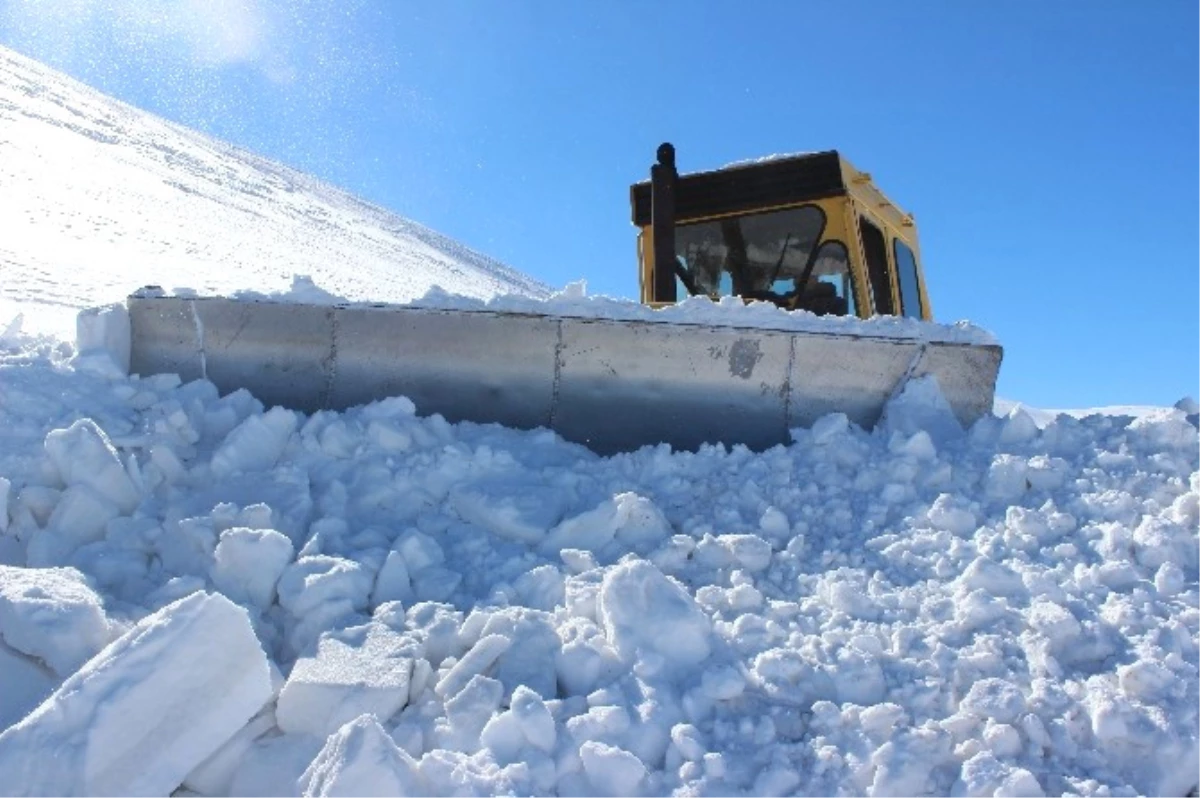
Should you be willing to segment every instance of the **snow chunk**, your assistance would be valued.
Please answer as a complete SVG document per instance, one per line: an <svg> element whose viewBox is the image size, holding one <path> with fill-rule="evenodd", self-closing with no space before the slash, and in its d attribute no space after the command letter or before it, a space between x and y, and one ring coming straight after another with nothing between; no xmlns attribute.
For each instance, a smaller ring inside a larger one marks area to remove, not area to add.
<svg viewBox="0 0 1200 798"><path fill-rule="evenodd" d="M1160 409L1134 419L1128 427L1135 445L1150 451L1166 449L1177 449L1194 451L1196 447L1196 427L1189 422L1187 415L1183 410L1173 409Z"/></svg>
<svg viewBox="0 0 1200 798"><path fill-rule="evenodd" d="M122 302L109 305L83 309L78 314L76 320L76 350L78 354L73 360L73 365L76 369L113 377L121 377L129 374L131 355L131 324L127 308Z"/></svg>
<svg viewBox="0 0 1200 798"><path fill-rule="evenodd" d="M567 506L561 491L549 487L511 479L491 478L453 487L449 495L450 503L461 518L486 530L499 537L528 544L535 544L541 541L547 531L561 520Z"/></svg>
<svg viewBox="0 0 1200 798"><path fill-rule="evenodd" d="M325 737L366 711L386 721L408 702L413 662L421 653L419 644L409 636L395 632L383 624L372 622L361 626L322 634L318 641L316 654L298 660L279 695L276 713L279 727L287 733L302 733Z"/></svg>
<svg viewBox="0 0 1200 798"><path fill-rule="evenodd" d="M1025 698L1021 691L1010 682L997 678L985 678L974 683L960 704L960 709L983 718L991 718L1000 723L1012 723L1025 709Z"/></svg>
<svg viewBox="0 0 1200 798"><path fill-rule="evenodd" d="M5 773L4 788L14 794L165 795L172 793L196 767L236 733L272 697L268 662L244 610L217 594L196 593L151 614L89 662L29 716L0 735L0 772Z"/></svg>
<svg viewBox="0 0 1200 798"><path fill-rule="evenodd" d="M212 475L222 479L241 472L266 471L276 464L297 426L298 418L296 413L281 407L275 407L260 415L252 415L231 431L213 454L211 462Z"/></svg>
<svg viewBox="0 0 1200 798"><path fill-rule="evenodd" d="M1067 608L1048 600L1040 598L1031 603L1027 616L1027 621L1030 627L1040 632L1050 640L1061 645L1069 644L1080 637L1083 630L1081 624Z"/></svg>
<svg viewBox="0 0 1200 798"><path fill-rule="evenodd" d="M234 601L263 609L273 603L278 580L293 557L292 542L282 533L268 529L231 528L222 532L214 553L210 576L218 590Z"/></svg>
<svg viewBox="0 0 1200 798"><path fill-rule="evenodd" d="M498 634L489 634L479 639L475 644L439 681L435 688L437 694L447 700L458 694L474 677L488 671L500 656L507 651L512 644L511 638Z"/></svg>
<svg viewBox="0 0 1200 798"><path fill-rule="evenodd" d="M671 536L671 526L652 501L635 493L625 492L616 495L589 511L566 520L553 529L542 544L543 552L556 554L565 549L579 549L596 551L615 539L627 546L656 543Z"/></svg>
<svg viewBox="0 0 1200 798"><path fill-rule="evenodd" d="M646 775L645 765L634 754L620 748L595 741L586 741L581 746L579 751L583 766L590 782L600 795L609 796L627 796L636 795Z"/></svg>
<svg viewBox="0 0 1200 798"><path fill-rule="evenodd" d="M105 615L101 598L92 590L83 574L73 568L28 569L0 565L0 635L13 649L44 661L49 668L62 677L70 675L108 643L111 637L110 625Z"/></svg>
<svg viewBox="0 0 1200 798"><path fill-rule="evenodd" d="M45 437L45 451L58 472L64 484L68 486L83 485L110 501L123 513L133 512L140 500L139 493L106 434L90 419L84 418L73 423L69 428L52 430Z"/></svg>
<svg viewBox="0 0 1200 798"><path fill-rule="evenodd" d="M609 570L605 575L600 592L600 610L607 637L623 660L630 662L647 652L656 653L667 661L683 665L693 665L707 658L710 652L711 627L708 617L679 583L663 574L649 562L642 560L629 560Z"/></svg>
<svg viewBox="0 0 1200 798"><path fill-rule="evenodd" d="M968 508L961 506L961 500L950 494L944 493L939 495L927 513L929 521L935 529L946 531L956 535L965 536L975 531L977 527L977 520L975 514Z"/></svg>
<svg viewBox="0 0 1200 798"><path fill-rule="evenodd" d="M360 610L366 608L373 581L370 572L362 563L328 555L317 555L301 558L286 568L278 582L279 602L292 616L309 621L319 613L327 615L345 610Z"/></svg>
<svg viewBox="0 0 1200 798"><path fill-rule="evenodd" d="M899 394L889 399L883 410L879 425L885 434L890 435L897 433L910 437L921 431L926 431L934 442L943 441L961 437L964 432L933 374L928 374L905 381Z"/></svg>
<svg viewBox="0 0 1200 798"><path fill-rule="evenodd" d="M970 563L959 578L959 582L967 591L981 589L993 595L1006 596L1027 596L1028 591L1019 575L1006 566L985 556L979 556Z"/></svg>
<svg viewBox="0 0 1200 798"><path fill-rule="evenodd" d="M448 727L442 730L443 739L438 746L471 753L479 749L482 742L482 732L500 707L504 693L504 687L498 680L476 673L461 690L445 700L445 709Z"/></svg>
<svg viewBox="0 0 1200 798"><path fill-rule="evenodd" d="M304 796L397 796L430 794L430 789L423 783L416 760L396 745L374 716L363 714L348 722L328 737L326 743L299 780L299 786Z"/></svg>
<svg viewBox="0 0 1200 798"><path fill-rule="evenodd" d="M547 700L556 696L557 688L554 669L545 667L547 663L552 662L562 647L550 614L518 607L508 607L491 614L481 631L482 636L499 635L511 640L511 645L497 657L488 673L504 685L506 695L510 694L522 684Z"/></svg>
<svg viewBox="0 0 1200 798"><path fill-rule="evenodd" d="M484 727L481 736L481 742L492 751L500 761L515 761L524 747L531 746L549 754L553 751L557 738L555 720L541 697L525 686L519 686L513 691L509 709L495 716Z"/></svg>
<svg viewBox="0 0 1200 798"><path fill-rule="evenodd" d="M773 552L770 543L756 535L744 534L730 534L718 536L717 541L722 545L728 548L733 558L740 567L752 572L762 571L770 565Z"/></svg>
<svg viewBox="0 0 1200 798"><path fill-rule="evenodd" d="M1034 775L1026 769L1011 766L996 759L992 753L984 751L975 755L963 763L959 777L950 794L958 796L1044 796L1045 792Z"/></svg>

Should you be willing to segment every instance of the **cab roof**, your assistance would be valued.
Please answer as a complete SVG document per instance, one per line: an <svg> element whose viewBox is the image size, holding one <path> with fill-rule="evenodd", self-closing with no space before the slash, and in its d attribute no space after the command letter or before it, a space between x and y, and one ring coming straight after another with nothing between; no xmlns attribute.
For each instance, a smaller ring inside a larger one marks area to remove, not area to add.
<svg viewBox="0 0 1200 798"><path fill-rule="evenodd" d="M680 174L677 183L675 202L676 220L680 222L721 215L789 205L848 193L843 168L844 160L836 150L831 150L743 163L709 171ZM649 180L631 185L632 222L638 227L651 224L651 188Z"/></svg>

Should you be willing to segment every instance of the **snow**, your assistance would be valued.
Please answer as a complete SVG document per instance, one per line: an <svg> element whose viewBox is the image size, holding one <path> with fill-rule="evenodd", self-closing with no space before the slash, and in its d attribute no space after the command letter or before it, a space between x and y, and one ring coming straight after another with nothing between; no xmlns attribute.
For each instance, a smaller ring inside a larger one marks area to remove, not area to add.
<svg viewBox="0 0 1200 798"><path fill-rule="evenodd" d="M235 734L271 696L268 662L243 610L221 596L199 592L147 616L68 679L32 713L0 734L0 770L5 773L3 789L7 794L94 794L165 795L178 787L189 772Z"/></svg>
<svg viewBox="0 0 1200 798"><path fill-rule="evenodd" d="M547 296L547 287L446 237L303 174L113 100L8 49L0 48L0 184L6 187L0 209L0 227L6 231L0 246L0 330L20 311L27 328L73 336L77 310L117 302L146 285L228 295L242 290L314 300L333 295L353 300L403 302L422 296L432 287L485 299L505 293Z"/></svg>
<svg viewBox="0 0 1200 798"><path fill-rule="evenodd" d="M1200 444L1192 401L1176 408L1058 413L1011 405L965 429L947 422L937 383L913 379L871 433L832 413L766 452L717 445L682 453L661 445L604 458L551 433L445 421L399 396L339 413L301 414L169 375L127 377L120 362L122 319L104 285L84 283L54 242L33 236L37 246L0 254L27 272L0 290L33 319L44 301L101 307L80 316L75 344L0 316L0 786L2 794L797 794L1189 794L1200 783ZM15 56L3 54L5 119L78 107L215 168L227 158L232 175L272 166L105 100ZM188 281L268 295L289 290L266 264L281 251L264 244L220 266L201 251L194 271L169 252L153 269L157 282ZM151 228L131 228L128 253L152 240L188 240L166 213L147 207ZM337 271L292 286L302 301L354 298ZM66 213L89 208L35 180L23 201ZM278 222L278 191L237 201ZM69 145L70 137L46 134L42 162ZM9 96L38 80L47 90L33 99ZM593 302L574 287L559 304ZM636 313L595 299L596 312ZM292 195L313 188L293 174Z"/></svg>
<svg viewBox="0 0 1200 798"><path fill-rule="evenodd" d="M417 771L417 764L410 755L397 747L373 715L364 714L342 726L336 733L330 735L321 751L301 776L300 783L302 794L309 796L395 796L424 794L426 790Z"/></svg>
<svg viewBox="0 0 1200 798"><path fill-rule="evenodd" d="M65 678L73 673L109 642L112 636L109 622L104 611L102 598L91 589L82 573L73 568L46 568L35 572L28 569L0 566L0 636L9 647L39 661L55 673Z"/></svg>
<svg viewBox="0 0 1200 798"><path fill-rule="evenodd" d="M363 713L370 711L388 719L409 701L409 685L414 660L422 653L419 642L393 631L381 624L373 622L362 626L322 634L314 654L297 660L278 698L276 713L279 728L288 733L309 734L323 739Z"/></svg>

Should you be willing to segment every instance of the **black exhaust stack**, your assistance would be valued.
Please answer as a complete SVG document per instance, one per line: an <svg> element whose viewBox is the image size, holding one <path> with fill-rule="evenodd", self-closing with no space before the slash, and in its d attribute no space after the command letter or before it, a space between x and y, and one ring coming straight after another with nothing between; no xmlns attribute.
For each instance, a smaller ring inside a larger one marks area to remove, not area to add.
<svg viewBox="0 0 1200 798"><path fill-rule="evenodd" d="M673 303L678 300L675 276L676 255L675 236L675 194L678 175L675 164L675 148L668 142L664 142L657 149L657 163L651 166L651 221L654 264L653 287L653 301Z"/></svg>

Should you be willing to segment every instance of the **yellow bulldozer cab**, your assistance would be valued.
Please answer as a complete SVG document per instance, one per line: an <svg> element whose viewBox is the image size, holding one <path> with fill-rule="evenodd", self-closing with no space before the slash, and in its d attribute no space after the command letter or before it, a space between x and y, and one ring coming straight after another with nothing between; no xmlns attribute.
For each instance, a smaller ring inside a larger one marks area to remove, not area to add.
<svg viewBox="0 0 1200 798"><path fill-rule="evenodd" d="M712 171L675 175L671 150L672 206L667 223L674 226L675 263L669 265L673 277L657 276L653 241L654 217L651 180L631 185L632 222L637 227L641 301L654 306L671 304L688 295L729 296L768 301L789 309L806 309L819 314L859 316L900 315L929 320L933 317L922 271L915 221L877 189L868 173L857 170L836 151L797 155L735 165Z"/></svg>

